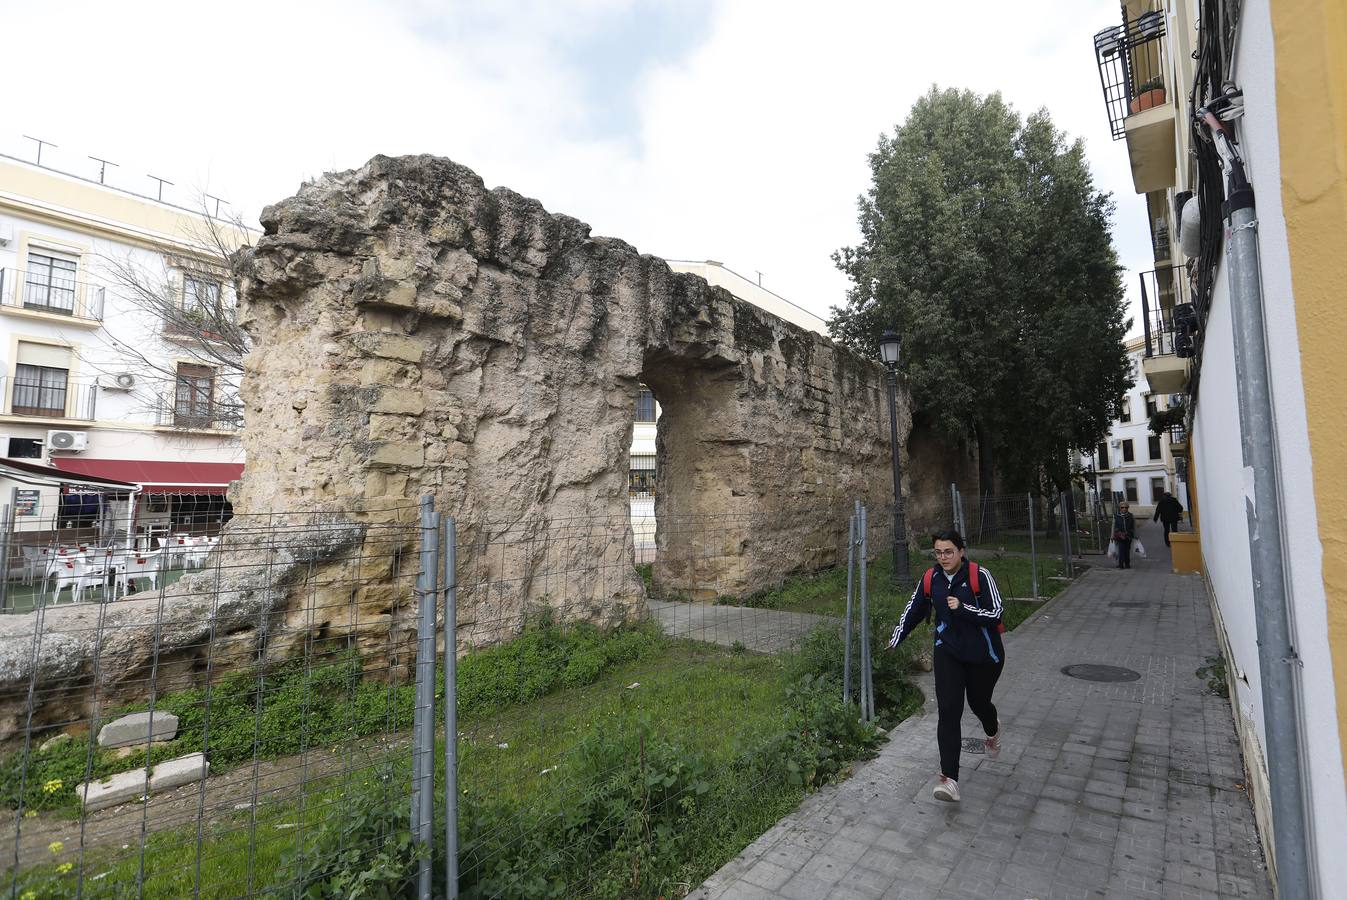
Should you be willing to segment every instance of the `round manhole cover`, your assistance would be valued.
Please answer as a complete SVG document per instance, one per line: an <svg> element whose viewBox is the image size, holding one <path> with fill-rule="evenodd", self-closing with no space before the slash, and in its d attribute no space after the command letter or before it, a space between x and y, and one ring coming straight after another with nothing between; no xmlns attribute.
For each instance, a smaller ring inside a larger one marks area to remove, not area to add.
<svg viewBox="0 0 1347 900"><path fill-rule="evenodd" d="M1099 682L1126 682L1138 680L1142 676L1137 672L1128 668L1098 664L1074 664L1062 668L1061 672L1068 676L1084 680Z"/></svg>
<svg viewBox="0 0 1347 900"><path fill-rule="evenodd" d="M985 754L985 744L984 740L975 738L964 738L961 743L962 752L973 754Z"/></svg>

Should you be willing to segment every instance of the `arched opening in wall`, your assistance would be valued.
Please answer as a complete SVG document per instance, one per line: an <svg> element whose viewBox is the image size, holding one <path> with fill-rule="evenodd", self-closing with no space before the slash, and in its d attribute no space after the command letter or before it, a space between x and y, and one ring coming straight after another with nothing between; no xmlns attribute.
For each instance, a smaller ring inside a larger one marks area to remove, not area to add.
<svg viewBox="0 0 1347 900"><path fill-rule="evenodd" d="M753 530L748 511L758 498L746 496L752 479L752 445L743 434L753 423L741 393L745 385L742 369L726 361L689 358L664 350L647 355L641 379L658 403L658 426L655 432L655 477L652 501L654 545L650 569L643 571L652 598L689 601L724 601L739 596L753 579L747 570L766 558L752 547Z"/></svg>

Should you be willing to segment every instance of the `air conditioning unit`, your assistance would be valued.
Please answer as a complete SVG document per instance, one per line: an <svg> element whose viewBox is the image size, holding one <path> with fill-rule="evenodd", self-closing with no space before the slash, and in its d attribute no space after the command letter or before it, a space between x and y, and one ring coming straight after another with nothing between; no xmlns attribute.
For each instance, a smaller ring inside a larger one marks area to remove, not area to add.
<svg viewBox="0 0 1347 900"><path fill-rule="evenodd" d="M111 384L104 385L104 389L108 390L129 391L135 388L137 381L137 377L132 373L126 372L115 375Z"/></svg>
<svg viewBox="0 0 1347 900"><path fill-rule="evenodd" d="M88 432L52 430L47 432L46 445L53 450L72 451L76 452L86 450L88 443Z"/></svg>

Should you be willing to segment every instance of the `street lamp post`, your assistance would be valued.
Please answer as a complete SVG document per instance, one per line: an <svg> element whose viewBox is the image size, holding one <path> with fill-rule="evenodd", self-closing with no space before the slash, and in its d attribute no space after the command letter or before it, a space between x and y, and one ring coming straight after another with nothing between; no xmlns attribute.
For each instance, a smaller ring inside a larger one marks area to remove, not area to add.
<svg viewBox="0 0 1347 900"><path fill-rule="evenodd" d="M886 367L891 431L891 446L894 499L893 522L893 569L892 582L900 589L905 588L908 576L908 555L901 488L901 473L897 421L897 366L900 350L900 339L893 330L886 330L879 341L880 356Z"/></svg>

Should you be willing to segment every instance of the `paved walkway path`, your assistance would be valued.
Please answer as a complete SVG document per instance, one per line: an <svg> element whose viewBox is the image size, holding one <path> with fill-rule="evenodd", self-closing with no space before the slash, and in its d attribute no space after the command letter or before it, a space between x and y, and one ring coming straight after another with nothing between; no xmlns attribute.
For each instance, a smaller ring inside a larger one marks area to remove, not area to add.
<svg viewBox="0 0 1347 900"><path fill-rule="evenodd" d="M1218 648L1201 578L1169 574L1161 534L1147 523L1142 538L1153 555L1127 572L1095 567L1006 639L1008 665L995 695L1006 735L1000 759L986 759L977 740L966 743L958 805L931 798L938 769L934 710L901 723L877 759L861 765L850 780L815 794L691 894L699 900L901 898L1148 898L1271 897L1228 701L1206 692L1194 672ZM1134 670L1139 679L1105 684L1068 677L1060 669L1072 664L1102 664ZM974 719L965 715L964 735L982 737Z"/></svg>
<svg viewBox="0 0 1347 900"><path fill-rule="evenodd" d="M775 653L789 648L799 639L826 622L837 622L840 631L840 620L818 615L734 606L652 600L647 604L664 633L671 637L688 638L728 647L739 644L754 652Z"/></svg>

